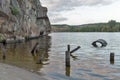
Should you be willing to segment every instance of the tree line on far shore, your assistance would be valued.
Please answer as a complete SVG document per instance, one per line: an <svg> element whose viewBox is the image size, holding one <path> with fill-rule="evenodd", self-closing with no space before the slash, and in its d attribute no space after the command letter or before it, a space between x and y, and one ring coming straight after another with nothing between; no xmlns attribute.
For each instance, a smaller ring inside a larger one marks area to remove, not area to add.
<svg viewBox="0 0 120 80"><path fill-rule="evenodd" d="M55 32L120 32L120 23L115 21L116 20L111 20L106 23L99 23L91 24L77 25L63 25L65 24L59 25L52 25L52 31Z"/></svg>

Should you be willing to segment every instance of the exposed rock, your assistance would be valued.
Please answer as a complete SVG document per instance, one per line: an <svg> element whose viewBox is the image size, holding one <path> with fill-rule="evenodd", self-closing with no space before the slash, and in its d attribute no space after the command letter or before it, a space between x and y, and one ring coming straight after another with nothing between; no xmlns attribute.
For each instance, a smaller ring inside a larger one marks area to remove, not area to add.
<svg viewBox="0 0 120 80"><path fill-rule="evenodd" d="M41 32L44 32L44 35L47 35L51 30L50 22L48 17L47 14L47 9L46 7L42 7L40 1L38 0L0 0L0 34L6 38L8 38L12 36L26 37L27 36L39 36Z"/></svg>

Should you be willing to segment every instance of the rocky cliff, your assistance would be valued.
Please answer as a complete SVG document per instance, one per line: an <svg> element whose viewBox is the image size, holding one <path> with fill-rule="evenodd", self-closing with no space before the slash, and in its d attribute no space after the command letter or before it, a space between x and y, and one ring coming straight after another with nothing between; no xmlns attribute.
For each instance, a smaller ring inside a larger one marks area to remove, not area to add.
<svg viewBox="0 0 120 80"><path fill-rule="evenodd" d="M43 35L47 35L51 30L51 28L49 20L47 14L47 9L46 7L42 7L42 6L39 0L0 0L0 39L4 39L9 38L14 36L15 37L21 37L34 36L38 36L42 33L41 32L45 34Z"/></svg>

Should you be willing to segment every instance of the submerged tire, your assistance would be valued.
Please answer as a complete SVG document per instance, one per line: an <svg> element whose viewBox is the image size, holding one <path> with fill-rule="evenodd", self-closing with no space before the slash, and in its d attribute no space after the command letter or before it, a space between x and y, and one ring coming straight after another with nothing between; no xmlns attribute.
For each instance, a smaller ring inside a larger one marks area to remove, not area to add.
<svg viewBox="0 0 120 80"><path fill-rule="evenodd" d="M95 41L91 44L95 47L99 47L96 43L100 43L102 45L100 47L106 47L107 46L107 42L106 41L102 39L99 39Z"/></svg>

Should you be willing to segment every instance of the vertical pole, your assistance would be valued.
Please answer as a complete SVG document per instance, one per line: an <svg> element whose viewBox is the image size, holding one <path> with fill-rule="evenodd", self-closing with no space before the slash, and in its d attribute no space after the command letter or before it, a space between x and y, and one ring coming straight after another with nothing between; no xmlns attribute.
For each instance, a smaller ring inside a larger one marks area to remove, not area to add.
<svg viewBox="0 0 120 80"><path fill-rule="evenodd" d="M66 67L70 67L70 52L66 51Z"/></svg>
<svg viewBox="0 0 120 80"><path fill-rule="evenodd" d="M112 53L114 52L110 53L110 63L113 64L114 64L114 53Z"/></svg>
<svg viewBox="0 0 120 80"><path fill-rule="evenodd" d="M70 51L70 45L67 45L68 51L69 53Z"/></svg>
<svg viewBox="0 0 120 80"><path fill-rule="evenodd" d="M70 67L70 45L67 45L67 52L66 50L65 55L66 57L65 56L66 62L66 67Z"/></svg>

